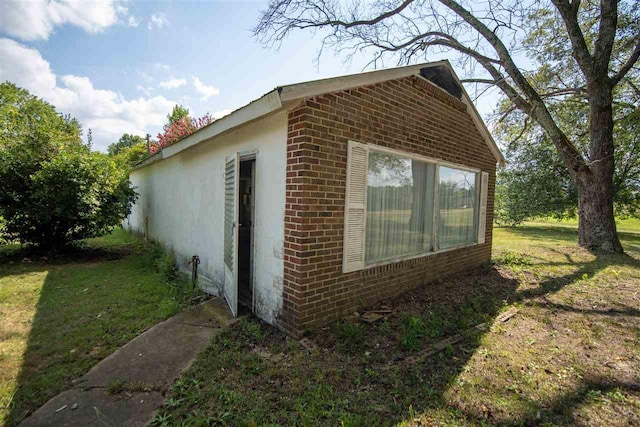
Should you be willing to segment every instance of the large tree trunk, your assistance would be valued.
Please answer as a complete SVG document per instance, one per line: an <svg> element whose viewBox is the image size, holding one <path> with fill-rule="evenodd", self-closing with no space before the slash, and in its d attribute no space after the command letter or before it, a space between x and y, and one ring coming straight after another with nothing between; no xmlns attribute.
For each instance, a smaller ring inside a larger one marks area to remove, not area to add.
<svg viewBox="0 0 640 427"><path fill-rule="evenodd" d="M613 206L613 188L612 179L605 183L596 178L591 181L592 185L579 189L579 245L588 249L600 252L623 252L622 246L618 238L614 217Z"/></svg>
<svg viewBox="0 0 640 427"><path fill-rule="evenodd" d="M614 190L613 179L614 167L613 121L612 106L612 94L608 82L591 82L589 86L590 124L589 123L590 143L589 157L590 163L588 171L579 171L576 176L576 184L579 194L579 245L594 251L607 252L624 252L617 234L613 208Z"/></svg>

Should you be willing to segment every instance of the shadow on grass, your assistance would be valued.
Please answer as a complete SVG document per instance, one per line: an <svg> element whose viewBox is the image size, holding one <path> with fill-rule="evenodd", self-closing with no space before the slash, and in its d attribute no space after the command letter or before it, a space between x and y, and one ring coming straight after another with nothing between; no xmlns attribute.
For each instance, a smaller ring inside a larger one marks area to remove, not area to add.
<svg viewBox="0 0 640 427"><path fill-rule="evenodd" d="M8 248L2 248L0 245L0 265L5 265L9 267L0 269L0 278L18 271L27 273L31 271L40 271L58 265L111 261L121 259L140 249L140 245L133 243L124 245L108 247L82 245L67 248L63 251L55 253L43 252L34 247L14 245Z"/></svg>
<svg viewBox="0 0 640 427"><path fill-rule="evenodd" d="M1 327L0 349L10 356L0 360L4 372L0 377L3 383L0 389L0 424L16 425L29 414L58 393L72 387L72 382L105 357L149 327L177 312L181 304L174 290L154 267L154 254L143 245L131 241L131 237L123 235L120 241L111 242L107 240L63 253L45 257L32 251L16 249L4 252L0 265L0 307L5 307L8 313Z"/></svg>
<svg viewBox="0 0 640 427"><path fill-rule="evenodd" d="M627 306L620 308L599 309L595 308L581 308L565 304L553 303L546 300L542 302L535 302L531 304L542 308L559 311L564 311L582 314L591 314L607 316L623 316L640 317L640 309L633 307Z"/></svg>
<svg viewBox="0 0 640 427"><path fill-rule="evenodd" d="M574 261L570 254L564 253L552 248L547 249L565 258L567 262L543 262L534 264L537 266L574 266L578 268L574 271L561 277L551 277L539 283L538 288L520 290L514 294L517 299L530 299L543 296L547 294L553 293L579 280L587 280L593 278L598 272L610 267L616 267L627 266L636 268L640 268L640 261L626 254L606 255L596 254L594 259L589 262L584 262Z"/></svg>
<svg viewBox="0 0 640 427"><path fill-rule="evenodd" d="M575 266L569 273L544 280L535 288L522 288L521 282L504 274L501 267L487 266L434 283L368 308L372 310L391 310L393 314L388 320L370 324L362 323L353 316L311 333L311 338L318 348L302 348L299 343L254 320L244 321L218 336L173 389L155 421L155 425L202 425L221 423L232 425L341 425L358 426L391 425L405 421L408 425L501 423L520 425L538 424L542 422L573 423L571 408L593 398L595 392L606 393L616 388L635 390L636 384L583 378L577 387L549 402L513 395L525 409L517 416L506 416L496 422L488 411L484 416L477 402L471 402L474 411L452 405L448 395L463 377L473 357L477 356L488 333L469 334L462 342L444 346L442 351L421 357L430 346L482 322L502 328L496 318L505 307L514 303L541 304L551 295L579 281L591 278L604 269L614 266L638 266L638 261L628 255L596 256L592 261L583 263L560 251L554 254L562 260L551 265ZM509 230L531 240L547 241L552 233L556 241L575 245L575 230L542 230L542 238L531 229ZM637 311L632 308L596 313L605 316L637 316ZM560 305L551 308L584 313L582 309ZM477 387L480 400L482 396L481 384L467 384L471 388ZM498 372L502 376L522 374Z"/></svg>
<svg viewBox="0 0 640 427"><path fill-rule="evenodd" d="M462 416L467 420L479 425L494 424L506 426L563 425L586 425L584 419L576 419L574 413L584 409L599 413L604 423L599 425L636 425L640 420L640 414L625 409L625 401L628 395L638 395L640 391L640 383L623 381L601 377L585 377L577 387L553 400L544 402L543 406L533 408L523 416L501 418L499 422L492 420L491 414L481 417L473 413L460 412Z"/></svg>
<svg viewBox="0 0 640 427"><path fill-rule="evenodd" d="M320 345L320 350L307 351L280 333L255 321L245 321L218 336L174 388L156 423L174 425L182 423L200 425L223 423L231 425L275 422L287 425L389 425L429 412L438 414L439 421L485 423L493 420L448 404L446 395L458 381L481 346L486 334L475 334L424 360L411 360L427 346L482 322L493 324L504 306L514 303L547 304L545 297L609 267L622 266L638 267L638 260L629 256L596 256L591 262L581 263L558 250L562 262L549 265L576 266L574 270L563 276L546 279L532 289L520 289L521 283L491 266L455 276L382 303L397 312L388 321L367 325L347 320L315 333L312 339ZM163 281L153 270L147 253L117 256L109 248L106 253L90 249L86 252L65 258L21 262L25 256L15 253L14 264L0 266L0 280L28 276L32 273L47 273L39 292L31 330L22 335L9 331L6 336L12 339L23 337L27 341L7 424L14 425L58 392L70 387L72 381L104 357L151 325L175 312L179 308L168 288L157 285ZM636 391L636 383L584 378L575 389L550 402L544 402L543 420L562 424L573 422L569 408L583 404L599 393L607 393L614 389ZM502 420L508 424L539 424L540 402L526 402L530 409L523 415ZM575 231L553 229L555 237L574 245ZM637 316L637 310L631 308L595 314L606 316ZM565 304L556 304L547 308L585 314L585 310ZM533 240L531 229L512 231ZM8 283L19 294L24 284Z"/></svg>
<svg viewBox="0 0 640 427"><path fill-rule="evenodd" d="M468 336L462 344L453 346L425 361L411 362L408 357L419 355L427 346L482 322L491 322L512 299L518 285L517 281L503 276L493 267L485 266L476 271L460 274L386 301L373 308L387 308L395 312L388 320L367 325L356 320L344 320L311 333L310 338L318 350L307 350L294 340L254 319L240 322L218 336L173 388L165 404L152 425L212 425L218 422L230 425L327 425L363 426L388 425L402 421L409 411L423 411L426 405L441 405L445 391L460 373L481 342L481 335Z"/></svg>

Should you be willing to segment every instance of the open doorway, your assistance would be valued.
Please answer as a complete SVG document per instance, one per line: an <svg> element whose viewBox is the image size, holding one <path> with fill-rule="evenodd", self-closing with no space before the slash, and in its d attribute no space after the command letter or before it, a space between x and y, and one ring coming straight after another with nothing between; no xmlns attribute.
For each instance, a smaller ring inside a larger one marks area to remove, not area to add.
<svg viewBox="0 0 640 427"><path fill-rule="evenodd" d="M238 205L239 209L238 214L238 271L238 304L239 314L253 311L253 247L255 200L255 159L240 160L240 169L238 191Z"/></svg>

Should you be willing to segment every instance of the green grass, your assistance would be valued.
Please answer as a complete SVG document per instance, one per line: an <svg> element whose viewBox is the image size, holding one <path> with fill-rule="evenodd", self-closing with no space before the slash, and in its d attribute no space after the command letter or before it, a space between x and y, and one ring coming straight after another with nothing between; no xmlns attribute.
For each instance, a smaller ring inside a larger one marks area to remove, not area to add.
<svg viewBox="0 0 640 427"><path fill-rule="evenodd" d="M16 245L0 246L0 424L14 425L57 393L71 387L71 381L81 375L102 359L152 325L174 314L190 301L190 284L169 283L154 264L165 256L157 245L146 244L122 230L117 230L102 238L88 240L83 247L70 253L47 258L31 255Z"/></svg>
<svg viewBox="0 0 640 427"><path fill-rule="evenodd" d="M577 217L575 218L569 218L558 220L550 218L546 218L534 220L528 222L525 224L532 225L561 225L568 226L573 228L578 226L578 221ZM617 219L616 223L618 231L629 232L640 232L640 218L627 217L629 218Z"/></svg>
<svg viewBox="0 0 640 427"><path fill-rule="evenodd" d="M640 425L640 311L637 292L640 287L640 236L633 227L620 235L628 255L595 255L576 246L576 227L549 224L497 229L494 235L494 264L429 285L375 307L393 310L387 319L368 325L351 316L309 335L319 350L310 350L269 327L247 318L216 337L183 377L174 386L153 425L329 425L333 426L418 425ZM422 357L431 346L460 333L466 338L461 341L441 345L442 351ZM495 320L500 313L514 306L519 312L506 323ZM468 329L485 321L490 328L469 335Z"/></svg>

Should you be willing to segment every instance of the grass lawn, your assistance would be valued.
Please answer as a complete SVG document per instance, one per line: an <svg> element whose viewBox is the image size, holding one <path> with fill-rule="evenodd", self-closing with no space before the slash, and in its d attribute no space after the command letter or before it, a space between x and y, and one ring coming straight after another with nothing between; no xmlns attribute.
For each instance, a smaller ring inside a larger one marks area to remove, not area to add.
<svg viewBox="0 0 640 427"><path fill-rule="evenodd" d="M176 313L189 301L190 292L169 284L164 275L154 266L161 255L156 246L146 244L121 230L117 230L112 234L103 238L88 240L82 249L50 259L28 256L15 245L0 246L0 425L14 425L55 395L71 386L71 382L115 350L154 324Z"/></svg>
<svg viewBox="0 0 640 427"><path fill-rule="evenodd" d="M634 233L640 233L640 218L629 217L624 219L616 219L617 230L623 232ZM526 223L528 225L540 225L544 226L549 225L553 225L574 227L578 226L578 217L565 219L559 221L551 218L539 219L535 221L531 221Z"/></svg>
<svg viewBox="0 0 640 427"><path fill-rule="evenodd" d="M547 224L495 230L493 265L427 286L375 307L392 310L388 319L369 325L352 316L309 335L316 347L304 346L256 320L246 319L219 335L172 389L163 409L155 416L154 425L319 425L326 426L421 425L640 425L640 233L620 233L628 255L595 255L576 247L576 228ZM432 345L458 333L461 339L442 344L440 352L428 352ZM515 307L519 311L507 321L499 321L496 316ZM486 322L485 330L468 331L472 326Z"/></svg>

